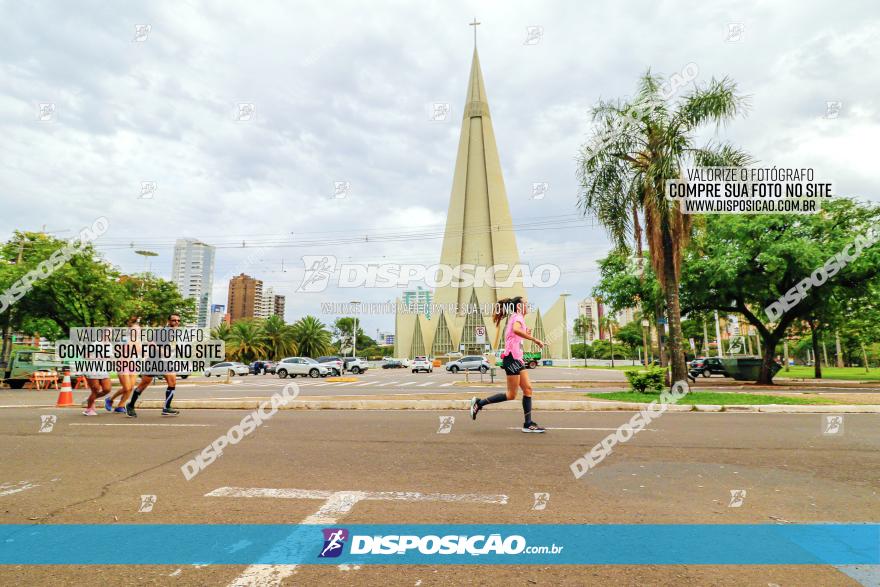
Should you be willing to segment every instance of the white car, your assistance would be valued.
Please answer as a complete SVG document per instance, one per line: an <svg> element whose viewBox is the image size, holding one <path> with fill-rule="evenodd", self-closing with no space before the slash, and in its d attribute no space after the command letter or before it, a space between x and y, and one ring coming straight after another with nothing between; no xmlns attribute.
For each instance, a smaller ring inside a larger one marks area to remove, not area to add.
<svg viewBox="0 0 880 587"><path fill-rule="evenodd" d="M413 373L416 373L420 371L424 371L428 373L433 373L433 362L426 357L422 356L415 357L410 366Z"/></svg>
<svg viewBox="0 0 880 587"><path fill-rule="evenodd" d="M331 373L331 368L324 364L319 363L314 359L306 357L289 357L278 362L276 366L276 374L279 378L283 379L289 376L293 378L298 376L315 378L320 377L325 377Z"/></svg>
<svg viewBox="0 0 880 587"><path fill-rule="evenodd" d="M213 365L204 370L204 377L209 377L213 375L220 376L233 376L237 375L242 376L247 376L250 371L248 366L238 362L222 362Z"/></svg>

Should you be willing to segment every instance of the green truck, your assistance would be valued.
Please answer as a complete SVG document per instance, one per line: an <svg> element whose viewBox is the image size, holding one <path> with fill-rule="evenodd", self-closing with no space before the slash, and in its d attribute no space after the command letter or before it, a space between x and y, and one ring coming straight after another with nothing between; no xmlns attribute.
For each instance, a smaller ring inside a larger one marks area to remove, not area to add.
<svg viewBox="0 0 880 587"><path fill-rule="evenodd" d="M21 389L28 382L35 371L61 371L64 366L63 362L57 357L53 351L37 349L20 349L12 351L8 364L0 364L0 381L7 384L14 389Z"/></svg>
<svg viewBox="0 0 880 587"><path fill-rule="evenodd" d="M542 356L541 352L524 352L523 357L523 362L527 368L532 369L537 367L540 363ZM495 352L496 362L496 366L502 366L501 352L500 350Z"/></svg>

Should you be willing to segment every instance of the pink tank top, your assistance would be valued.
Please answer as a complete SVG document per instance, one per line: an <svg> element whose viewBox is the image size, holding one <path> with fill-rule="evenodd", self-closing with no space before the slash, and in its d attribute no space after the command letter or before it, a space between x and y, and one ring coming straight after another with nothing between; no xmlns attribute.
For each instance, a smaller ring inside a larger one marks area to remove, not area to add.
<svg viewBox="0 0 880 587"><path fill-rule="evenodd" d="M526 329L524 318L521 313L514 313L509 319L505 331L505 341L504 350L502 354L502 358L510 355L516 360L523 361L522 338L513 332L514 324L519 324L521 331Z"/></svg>

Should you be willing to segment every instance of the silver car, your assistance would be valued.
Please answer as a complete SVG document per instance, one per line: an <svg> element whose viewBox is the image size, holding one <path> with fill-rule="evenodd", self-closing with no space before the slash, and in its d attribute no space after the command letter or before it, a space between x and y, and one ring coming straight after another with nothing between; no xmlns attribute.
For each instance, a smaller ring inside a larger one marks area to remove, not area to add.
<svg viewBox="0 0 880 587"><path fill-rule="evenodd" d="M459 359L450 362L445 365L446 372L456 373L459 371L479 371L482 373L486 373L492 366L481 356L470 355L472 356L465 356Z"/></svg>
<svg viewBox="0 0 880 587"><path fill-rule="evenodd" d="M325 377L331 372L331 368L324 364L319 363L314 359L306 357L289 357L278 362L276 366L276 374L279 378L283 379L289 376L293 378L297 376L317 378L318 377Z"/></svg>

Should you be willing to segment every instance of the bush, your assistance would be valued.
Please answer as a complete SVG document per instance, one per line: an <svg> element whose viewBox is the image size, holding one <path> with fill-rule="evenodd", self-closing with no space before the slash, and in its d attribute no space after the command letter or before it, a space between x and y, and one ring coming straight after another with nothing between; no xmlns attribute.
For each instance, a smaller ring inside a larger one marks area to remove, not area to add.
<svg viewBox="0 0 880 587"><path fill-rule="evenodd" d="M644 370L628 370L624 372L630 385L631 390L640 393L661 392L664 388L666 372L665 368L657 366L651 366Z"/></svg>

